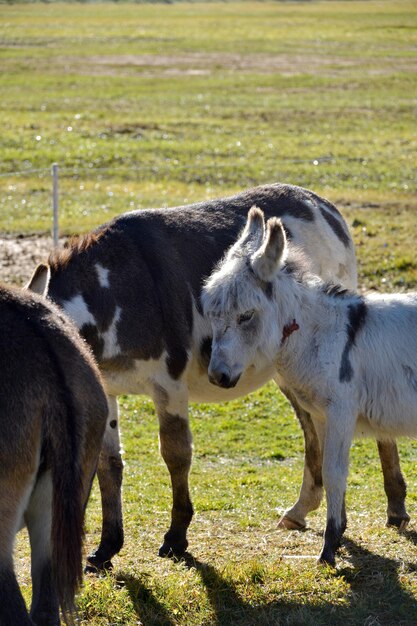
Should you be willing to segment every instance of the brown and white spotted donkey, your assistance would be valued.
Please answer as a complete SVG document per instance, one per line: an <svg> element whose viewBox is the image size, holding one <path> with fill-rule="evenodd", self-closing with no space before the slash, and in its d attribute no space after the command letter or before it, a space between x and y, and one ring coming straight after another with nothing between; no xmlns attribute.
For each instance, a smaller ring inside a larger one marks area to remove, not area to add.
<svg viewBox="0 0 417 626"><path fill-rule="evenodd" d="M261 363L244 374L233 389L225 378L215 386L207 379L212 339L210 322L202 315L200 296L203 283L245 224L248 211L254 203L263 210L266 217L280 216L290 239L301 248L312 269L325 280L336 280L353 289L356 285L356 264L353 244L345 222L335 206L310 191L294 186L275 184L255 188L235 196L171 209L133 211L122 215L87 236L71 240L65 249L51 255L48 266L38 266L29 285L32 289L43 288L49 281L48 295L74 319L82 334L91 345L105 379L109 395L110 413L98 469L103 511L101 546L89 558L90 565L99 568L110 566L110 558L121 549L123 541L121 490L123 464L119 449L117 398L119 394L149 394L154 401L159 420L160 449L171 476L173 499L171 524L159 552L161 556L182 555L188 546L186 535L193 513L188 484L192 453L192 438L188 421L188 401L220 402L247 394L277 375L271 363ZM318 506L322 496L321 459L318 440L308 414L291 399L303 429L305 440L305 470L299 500L282 517L279 525L289 528L304 528L306 514ZM388 521L398 526L409 520L404 504L406 489L400 469L396 443L379 442L379 448L388 502Z"/></svg>
<svg viewBox="0 0 417 626"><path fill-rule="evenodd" d="M0 557L0 626L60 626L59 605L63 611L67 623L73 623L74 595L82 574L82 547L84 511L97 465L108 414L107 401L98 369L90 352L70 320L66 319L58 308L37 295L0 287ZM29 616L14 573L13 564L13 546L16 533L23 525L27 526L31 543L32 602Z"/></svg>

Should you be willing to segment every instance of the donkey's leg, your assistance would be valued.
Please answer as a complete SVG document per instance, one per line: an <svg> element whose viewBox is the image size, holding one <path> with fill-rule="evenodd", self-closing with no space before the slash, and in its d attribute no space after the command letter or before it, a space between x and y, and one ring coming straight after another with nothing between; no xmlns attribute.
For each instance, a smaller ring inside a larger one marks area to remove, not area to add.
<svg viewBox="0 0 417 626"><path fill-rule="evenodd" d="M159 556L179 557L183 555L188 545L186 534L193 515L193 509L189 493L188 479L192 458L192 437L188 421L188 389L184 382L164 380L163 385L155 384L153 397L159 418L159 429L160 451L170 473L173 496L173 503L170 528L164 537L164 541L159 550Z"/></svg>
<svg viewBox="0 0 417 626"><path fill-rule="evenodd" d="M321 502L323 494L322 471L322 454L321 445L315 427L309 414L298 405L294 396L286 390L282 390L291 403L303 430L305 443L305 455L303 480L298 500L292 507L285 511L279 522L278 527L293 530L303 530L306 526L306 515L313 510L317 509Z"/></svg>
<svg viewBox="0 0 417 626"><path fill-rule="evenodd" d="M34 622L30 619L14 573L13 562L13 548L15 536L21 525L22 513L28 497L26 487L5 476L0 476L0 598L0 626L34 626Z"/></svg>
<svg viewBox="0 0 417 626"><path fill-rule="evenodd" d="M347 407L335 407L329 410L326 421L323 458L323 481L326 492L327 506L327 520L322 551L319 558L320 562L335 566L335 554L340 545L341 538L346 528L346 519L345 498L349 461L349 454L355 427L355 416Z"/></svg>
<svg viewBox="0 0 417 626"><path fill-rule="evenodd" d="M1 626L35 626L35 624L30 618L27 612L25 603L20 591L14 572L12 558L4 560L0 554L0 622ZM0 541L3 539L0 535Z"/></svg>
<svg viewBox="0 0 417 626"><path fill-rule="evenodd" d="M397 527L403 529L407 526L410 519L405 507L406 485L404 478L401 471L397 446L395 441L377 441L378 448L384 479L384 486L388 501L387 514L387 525Z"/></svg>
<svg viewBox="0 0 417 626"><path fill-rule="evenodd" d="M124 540L121 488L122 484L123 464L120 447L119 423L117 399L113 396L108 396L109 415L98 464L97 472L100 488L102 507L102 531L100 544L96 551L88 556L86 571L88 572L112 568L111 558L120 551Z"/></svg>
<svg viewBox="0 0 417 626"><path fill-rule="evenodd" d="M30 615L37 626L60 626L58 595L53 579L51 564L51 534L52 488L51 473L47 470L37 482L25 514L25 519L29 534L31 549L31 568L33 592Z"/></svg>

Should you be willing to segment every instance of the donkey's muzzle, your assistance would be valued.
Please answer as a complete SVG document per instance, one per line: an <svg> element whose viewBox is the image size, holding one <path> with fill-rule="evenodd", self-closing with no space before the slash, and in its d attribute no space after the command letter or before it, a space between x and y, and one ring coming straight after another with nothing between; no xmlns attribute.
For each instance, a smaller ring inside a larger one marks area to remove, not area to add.
<svg viewBox="0 0 417 626"><path fill-rule="evenodd" d="M235 377L231 378L230 374L223 371L214 371L209 373L209 379L211 383L223 388L227 389L235 387L240 377L240 376Z"/></svg>

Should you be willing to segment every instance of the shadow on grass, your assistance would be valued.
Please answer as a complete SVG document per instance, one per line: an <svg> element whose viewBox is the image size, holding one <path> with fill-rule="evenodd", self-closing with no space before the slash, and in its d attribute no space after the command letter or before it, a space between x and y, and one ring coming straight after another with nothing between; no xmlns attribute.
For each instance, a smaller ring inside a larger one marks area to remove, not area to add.
<svg viewBox="0 0 417 626"><path fill-rule="evenodd" d="M380 626L417 626L417 599L401 583L400 577L404 570L417 571L417 565L376 555L365 549L349 539L344 538L343 546L349 554L351 566L341 568L334 573L334 577L342 577L349 583L351 592L346 597L343 605L314 599L309 591L302 595L294 584L297 600L292 601L285 598L267 603L252 603L245 601L232 581L224 577L211 565L200 561L187 554L183 561L187 567L195 569L201 578L215 616L209 626L314 626L356 626L364 624L372 624ZM122 580L128 591L139 619L144 626L173 626L179 623L155 596L155 592L140 579L130 576L124 576ZM413 541L417 539L417 534L414 533ZM285 593L288 598L288 588Z"/></svg>
<svg viewBox="0 0 417 626"><path fill-rule="evenodd" d="M378 623L384 626L417 626L417 598L402 584L401 579L406 572L417 572L417 562L402 561L400 553L398 559L393 559L378 555L371 552L346 537L342 543L349 553L353 569L343 568L338 572L351 586L353 598L351 604L353 608L359 604L362 608L363 616L367 611L378 618ZM413 538L417 539L416 533L412 532Z"/></svg>
<svg viewBox="0 0 417 626"><path fill-rule="evenodd" d="M154 591L147 586L141 579L130 575L121 574L117 576L118 582L125 586L128 592L136 613L139 619L139 623L145 626L175 626L177 623L172 617L163 605L155 596Z"/></svg>
<svg viewBox="0 0 417 626"><path fill-rule="evenodd" d="M351 592L347 599L348 603L341 607L336 604L311 602L308 593L298 603L284 600L258 606L250 605L244 602L232 584L221 577L213 567L193 559L188 560L188 566L196 568L205 584L210 601L216 614L218 626L228 626L232 624L265 625L269 624L318 625L355 625L367 623L378 624L385 626L417 626L417 601L413 594L405 589L400 582L402 570L417 571L416 564L402 562L374 554L348 539L344 539L343 545L349 554L353 568L343 568L334 573L334 577L341 576L350 584ZM415 532L413 538L417 540Z"/></svg>
<svg viewBox="0 0 417 626"><path fill-rule="evenodd" d="M417 532L413 530L404 529L406 530L402 530L401 533L405 538L416 546L417 546Z"/></svg>

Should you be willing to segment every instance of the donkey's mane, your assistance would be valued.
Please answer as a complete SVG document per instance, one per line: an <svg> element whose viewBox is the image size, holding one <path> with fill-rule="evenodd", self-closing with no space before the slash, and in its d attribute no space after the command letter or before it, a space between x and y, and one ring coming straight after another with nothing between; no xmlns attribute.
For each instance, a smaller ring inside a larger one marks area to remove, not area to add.
<svg viewBox="0 0 417 626"><path fill-rule="evenodd" d="M343 285L332 282L327 282L323 284L322 288L322 292L331 297L338 298L350 298L359 295L354 291L343 286Z"/></svg>
<svg viewBox="0 0 417 626"><path fill-rule="evenodd" d="M49 256L48 261L49 264L52 269L63 268L67 265L72 258L83 253L100 240L107 231L106 227L99 230L93 231L83 235L73 235L65 242L62 248L52 251Z"/></svg>

